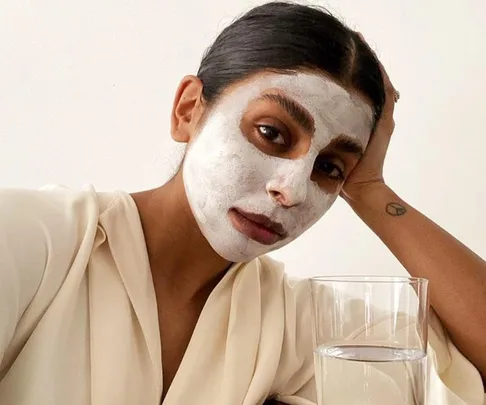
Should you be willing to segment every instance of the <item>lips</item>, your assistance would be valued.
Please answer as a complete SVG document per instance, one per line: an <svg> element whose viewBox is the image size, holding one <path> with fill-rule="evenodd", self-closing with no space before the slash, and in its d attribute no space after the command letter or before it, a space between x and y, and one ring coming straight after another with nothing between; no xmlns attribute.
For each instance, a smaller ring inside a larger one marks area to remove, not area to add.
<svg viewBox="0 0 486 405"><path fill-rule="evenodd" d="M285 238L286 234L285 230L282 225L271 220L266 216L258 214L248 213L239 209L233 208L229 211L228 215L235 229L253 240L265 245L272 245Z"/></svg>

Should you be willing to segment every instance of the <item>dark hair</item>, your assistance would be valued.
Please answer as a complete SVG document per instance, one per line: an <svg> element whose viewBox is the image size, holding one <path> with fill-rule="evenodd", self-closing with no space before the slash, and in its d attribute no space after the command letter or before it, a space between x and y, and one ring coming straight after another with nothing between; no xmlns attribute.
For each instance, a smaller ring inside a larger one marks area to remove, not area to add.
<svg viewBox="0 0 486 405"><path fill-rule="evenodd" d="M343 85L353 87L369 98L374 107L375 123L381 115L385 99L384 84L378 60L367 44L354 32L323 8L284 2L271 2L252 9L223 30L204 55L197 75L203 83L203 97L210 105L230 85L262 70L290 72L305 68L321 70Z"/></svg>

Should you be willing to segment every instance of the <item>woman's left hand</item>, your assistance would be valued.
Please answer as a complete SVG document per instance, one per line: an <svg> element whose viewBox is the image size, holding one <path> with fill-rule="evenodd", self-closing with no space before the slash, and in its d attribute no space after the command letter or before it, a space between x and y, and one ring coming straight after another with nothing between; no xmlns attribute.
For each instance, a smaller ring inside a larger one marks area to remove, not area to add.
<svg viewBox="0 0 486 405"><path fill-rule="evenodd" d="M348 201L358 201L363 194L368 192L378 186L384 185L383 168L386 154L388 147L395 125L393 116L397 93L392 84L389 77L380 62L381 71L383 76L386 96L385 102L382 114L370 139L364 155L347 179L341 192L341 196Z"/></svg>

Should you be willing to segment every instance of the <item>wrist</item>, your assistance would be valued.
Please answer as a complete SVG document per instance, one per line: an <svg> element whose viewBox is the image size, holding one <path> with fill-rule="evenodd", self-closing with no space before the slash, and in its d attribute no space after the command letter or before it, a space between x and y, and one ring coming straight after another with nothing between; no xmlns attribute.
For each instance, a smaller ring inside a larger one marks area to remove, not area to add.
<svg viewBox="0 0 486 405"><path fill-rule="evenodd" d="M386 183L381 181L371 183L354 185L351 189L347 189L343 190L342 195L343 199L352 207L358 207L364 205L373 205L387 198L394 198L395 195Z"/></svg>
<svg viewBox="0 0 486 405"><path fill-rule="evenodd" d="M343 196L349 205L358 216L373 229L386 218L387 221L392 218L402 217L412 208L407 204L389 187L384 183L377 183L372 185L368 185L358 192L351 195Z"/></svg>

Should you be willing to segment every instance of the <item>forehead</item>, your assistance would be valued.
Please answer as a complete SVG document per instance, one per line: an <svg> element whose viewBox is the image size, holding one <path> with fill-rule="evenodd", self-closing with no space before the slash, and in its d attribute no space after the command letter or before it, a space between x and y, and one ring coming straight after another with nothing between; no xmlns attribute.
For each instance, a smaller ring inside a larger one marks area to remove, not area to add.
<svg viewBox="0 0 486 405"><path fill-rule="evenodd" d="M360 95L356 92L347 90L330 79L321 75L303 72L294 74L285 74L271 73L255 76L241 83L228 94L228 98L235 107L236 103L245 109L251 101L266 93L278 92L291 98L307 110L314 120L316 132L326 131L330 135L336 136L344 134L359 139L364 146L368 142L373 122L373 111L371 105Z"/></svg>

